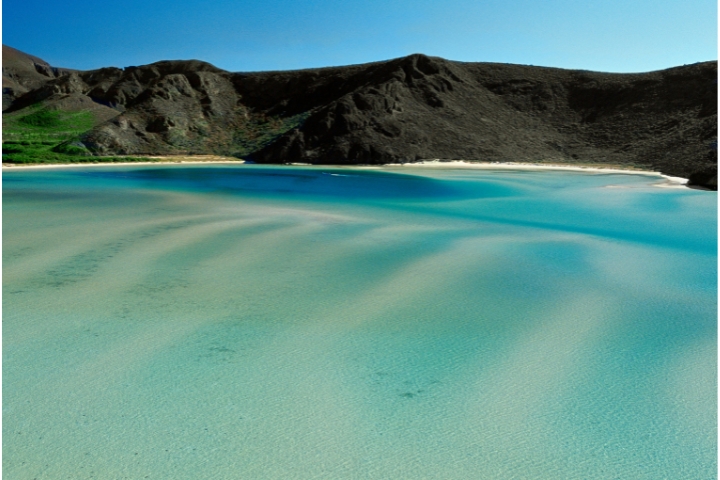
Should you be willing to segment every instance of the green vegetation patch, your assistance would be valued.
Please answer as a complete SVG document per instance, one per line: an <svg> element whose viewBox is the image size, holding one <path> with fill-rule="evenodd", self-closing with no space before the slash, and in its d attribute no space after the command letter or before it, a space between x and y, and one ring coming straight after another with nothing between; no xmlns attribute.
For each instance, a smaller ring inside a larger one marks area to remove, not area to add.
<svg viewBox="0 0 720 480"><path fill-rule="evenodd" d="M62 126L62 120L60 117L60 112L42 109L33 113L23 116L18 119L18 123L28 126L50 129Z"/></svg>
<svg viewBox="0 0 720 480"><path fill-rule="evenodd" d="M75 163L120 162L136 162L140 161L147 162L156 160L142 157L126 157L122 156L104 157L90 156L85 148L62 144L58 146L49 145L42 142L18 141L10 141L2 143L2 163L25 164Z"/></svg>
<svg viewBox="0 0 720 480"><path fill-rule="evenodd" d="M83 145L79 143L75 144L68 142L63 142L51 148L53 152L67 155L78 156L88 156L92 153Z"/></svg>
<svg viewBox="0 0 720 480"><path fill-rule="evenodd" d="M77 111L71 112L67 111L53 110L41 106L23 109L17 112L3 115L3 140L10 141L53 142L55 144L76 138L91 129L96 123L93 113L89 111Z"/></svg>
<svg viewBox="0 0 720 480"><path fill-rule="evenodd" d="M73 112L53 110L40 106L27 108L17 112L3 115L3 132L2 159L3 163L25 164L61 163L133 162L138 161L154 161L150 159L141 157L95 157L84 146L77 141L80 135L91 129L96 123L93 113L88 111L77 111Z"/></svg>

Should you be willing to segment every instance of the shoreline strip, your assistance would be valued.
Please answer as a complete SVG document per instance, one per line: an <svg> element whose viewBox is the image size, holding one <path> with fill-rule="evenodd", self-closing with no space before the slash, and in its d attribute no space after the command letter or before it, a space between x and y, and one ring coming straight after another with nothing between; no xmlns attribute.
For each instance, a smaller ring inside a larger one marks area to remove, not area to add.
<svg viewBox="0 0 720 480"><path fill-rule="evenodd" d="M388 167L395 168L419 167L424 168L455 168L489 170L509 170L546 171L550 170L571 171L586 173L604 173L627 174L662 177L665 181L656 186L675 188L680 187L687 188L688 179L680 177L666 175L655 171L619 168L614 166L610 167L563 164L528 163L518 162L473 162L461 160L451 161L430 160L417 162L376 165L332 165L292 164L286 165L324 168L333 167L356 168L376 168L380 169ZM242 160L207 159L187 157L181 157L176 160L171 157L147 157L162 159L156 162L117 162L38 164L2 164L2 170L7 171L21 169L45 169L91 167L157 165L186 165L223 164L242 165L248 163Z"/></svg>

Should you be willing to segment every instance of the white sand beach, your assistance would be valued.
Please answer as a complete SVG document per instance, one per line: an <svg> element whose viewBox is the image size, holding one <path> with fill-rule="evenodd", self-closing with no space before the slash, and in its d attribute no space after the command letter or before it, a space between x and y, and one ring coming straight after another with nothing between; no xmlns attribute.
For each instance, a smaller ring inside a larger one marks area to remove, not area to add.
<svg viewBox="0 0 720 480"><path fill-rule="evenodd" d="M212 155L189 155L185 156L143 156L141 157L157 160L150 162L104 162L100 161L96 162L80 163L55 163L33 164L18 164L2 163L3 170L9 169L26 168L34 169L53 168L95 167L114 166L149 165L170 164L243 164L245 161L231 157L227 157Z"/></svg>
<svg viewBox="0 0 720 480"><path fill-rule="evenodd" d="M567 164L528 163L514 162L477 162L461 160L447 161L429 160L419 162L399 164L389 164L385 166L402 167L456 168L495 170L499 169L506 170L516 170L545 171L550 170L571 171L587 173L614 174L629 174L651 176L658 176L665 179L654 185L660 187L671 188L685 187L689 179L666 175L655 171L624 168L613 166L590 166Z"/></svg>

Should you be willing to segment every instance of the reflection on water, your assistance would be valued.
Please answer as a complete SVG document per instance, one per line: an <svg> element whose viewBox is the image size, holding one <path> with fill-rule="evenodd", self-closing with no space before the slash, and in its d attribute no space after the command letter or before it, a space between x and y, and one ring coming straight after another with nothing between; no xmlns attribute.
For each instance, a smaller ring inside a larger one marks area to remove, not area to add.
<svg viewBox="0 0 720 480"><path fill-rule="evenodd" d="M3 469L8 478L625 478L713 478L716 471L716 426L717 194L654 188L652 176L414 169L391 170L244 166L136 166L6 172L3 176Z"/></svg>

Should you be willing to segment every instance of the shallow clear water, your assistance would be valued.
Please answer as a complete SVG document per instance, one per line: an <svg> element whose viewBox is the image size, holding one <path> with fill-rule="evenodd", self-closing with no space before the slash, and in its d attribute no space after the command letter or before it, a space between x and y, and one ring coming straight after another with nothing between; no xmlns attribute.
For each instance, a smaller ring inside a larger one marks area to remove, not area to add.
<svg viewBox="0 0 720 480"><path fill-rule="evenodd" d="M3 172L3 473L8 479L57 478L448 479L488 478L679 479L716 478L717 197L716 193L655 187L656 176L400 168L387 170L242 166L136 166Z"/></svg>

